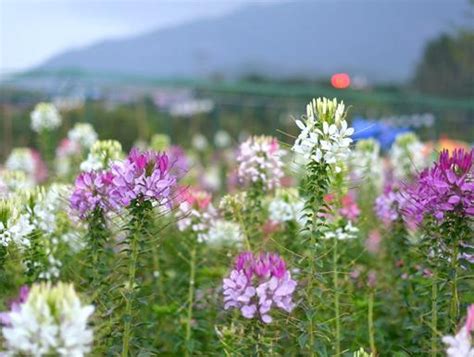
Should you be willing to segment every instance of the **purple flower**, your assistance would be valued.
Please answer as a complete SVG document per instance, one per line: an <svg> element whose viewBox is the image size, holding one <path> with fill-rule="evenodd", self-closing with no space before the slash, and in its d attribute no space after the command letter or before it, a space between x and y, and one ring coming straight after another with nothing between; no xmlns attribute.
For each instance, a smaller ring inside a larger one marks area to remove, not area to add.
<svg viewBox="0 0 474 357"><path fill-rule="evenodd" d="M389 225L400 217L399 213L401 208L404 206L405 200L403 193L399 191L395 191L393 186L386 186L382 194L376 198L374 208L375 212L377 216L385 225Z"/></svg>
<svg viewBox="0 0 474 357"><path fill-rule="evenodd" d="M105 172L83 172L76 178L74 191L70 198L70 204L72 209L78 213L81 218L85 218L97 209L99 209L105 212L116 209L118 207L117 196L112 185L114 177L111 172L103 171Z"/></svg>
<svg viewBox="0 0 474 357"><path fill-rule="evenodd" d="M224 295L224 307L226 310L232 308L238 308L244 317L250 319L258 315L264 323L272 323L272 318L269 313L273 307L281 309L287 312L291 312L295 306L292 300L292 296L297 284L295 280L291 279L291 273L287 271L285 262L276 254L268 253L263 253L258 256L254 256L251 252L244 252L237 257L234 268L231 272L229 277L224 279L223 283Z"/></svg>
<svg viewBox="0 0 474 357"><path fill-rule="evenodd" d="M423 219L428 216L434 216L438 221L442 222L445 218L447 214L453 213L461 217L468 216L474 216L474 182L473 159L474 151L466 152L462 149L456 149L450 157L448 150L443 150L440 155L439 159L432 168L423 170L418 177L416 182L407 189L408 201L403 213L407 217L411 217L415 219L417 223L421 223Z"/></svg>
<svg viewBox="0 0 474 357"><path fill-rule="evenodd" d="M141 152L137 149L132 149L128 157L125 161L117 163L111 168L114 175L113 182L115 192L123 206L129 206L131 202L137 199L147 201L154 201L163 204L170 204L170 193L176 182L176 177L170 174L170 163L167 155L158 153L153 151Z"/></svg>
<svg viewBox="0 0 474 357"><path fill-rule="evenodd" d="M21 286L18 297L15 300L11 301L10 306L9 304L10 311L4 312L0 312L0 325L6 326L10 325L11 321L10 314L12 312L16 312L20 311L20 308L23 303L25 303L28 297L29 293L29 287L25 285Z"/></svg>

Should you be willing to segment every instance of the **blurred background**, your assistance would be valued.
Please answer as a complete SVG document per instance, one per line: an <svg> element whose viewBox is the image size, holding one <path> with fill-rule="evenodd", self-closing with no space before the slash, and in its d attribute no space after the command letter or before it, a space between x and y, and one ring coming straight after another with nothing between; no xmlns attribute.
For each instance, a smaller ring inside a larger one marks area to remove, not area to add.
<svg viewBox="0 0 474 357"><path fill-rule="evenodd" d="M14 146L35 146L28 115L38 101L53 101L61 111L64 121L62 136L77 122L89 122L95 127L101 139L118 139L127 149L137 142L148 140L155 133L168 134L176 144L191 146L193 134L202 133L211 143L216 133L226 131L234 141L247 134L263 133L277 136L284 142L297 131L293 121L303 114L306 102L317 96L338 97L351 106L350 117L359 137L375 136L388 148L398 132L414 130L425 140L461 140L472 144L474 140L474 2L466 0L339 0L287 1L223 0L219 1L85 0L0 0L0 158L4 159Z"/></svg>

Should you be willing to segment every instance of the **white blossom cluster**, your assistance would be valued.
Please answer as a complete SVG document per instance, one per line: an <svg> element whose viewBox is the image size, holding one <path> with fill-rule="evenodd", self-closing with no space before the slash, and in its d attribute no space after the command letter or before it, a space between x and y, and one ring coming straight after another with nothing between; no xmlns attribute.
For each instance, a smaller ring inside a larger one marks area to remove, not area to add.
<svg viewBox="0 0 474 357"><path fill-rule="evenodd" d="M474 346L472 346L472 340L471 333L464 325L455 336L445 336L441 339L447 346L446 353L447 357L474 357Z"/></svg>
<svg viewBox="0 0 474 357"><path fill-rule="evenodd" d="M424 145L414 133L405 133L397 136L397 137L390 150L390 159L395 178L402 180L413 176L425 168L428 163L423 152Z"/></svg>
<svg viewBox="0 0 474 357"><path fill-rule="evenodd" d="M8 157L5 163L5 168L10 171L19 171L24 172L28 180L35 181L35 177L37 168L37 164L34 157L31 149L24 147L17 147L19 148L14 148Z"/></svg>
<svg viewBox="0 0 474 357"><path fill-rule="evenodd" d="M358 141L351 155L351 171L355 178L358 182L367 181L373 184L377 189L381 189L383 182L383 162L380 156L380 145L375 139L366 139Z"/></svg>
<svg viewBox="0 0 474 357"><path fill-rule="evenodd" d="M35 227L30 223L28 215L20 214L14 207L11 201L5 200L0 202L0 245L6 247L14 243L18 248L23 249L29 246L30 244L28 237L33 231Z"/></svg>
<svg viewBox="0 0 474 357"><path fill-rule="evenodd" d="M265 136L252 136L240 145L239 153L237 160L239 164L238 171L238 176L240 181L245 184L250 184L261 183L264 190L271 190L280 187L280 181L284 174L282 158L286 152L281 149L276 138Z"/></svg>
<svg viewBox="0 0 474 357"><path fill-rule="evenodd" d="M207 243L218 246L233 245L237 245L242 242L244 237L240 227L236 222L229 221L222 219L216 219L218 220L213 220L207 234Z"/></svg>
<svg viewBox="0 0 474 357"><path fill-rule="evenodd" d="M196 234L197 241L201 243L208 240L208 233L211 226L211 222L216 218L217 214L215 209L211 203L205 209L199 209L190 204L189 202L185 201L180 204L178 210L176 214L178 219L177 226L180 231L184 231L189 230Z"/></svg>
<svg viewBox="0 0 474 357"><path fill-rule="evenodd" d="M58 225L58 215L61 213L65 214L68 210L68 206L66 198L70 196L70 186L58 184L54 184L47 189L40 188L28 194L26 199L27 203L24 209L25 214L37 234L37 239L41 239L43 252L47 258L47 262L32 262L33 265L40 268L39 278L47 280L59 277L62 263L57 257L58 247L61 241L60 239ZM68 232L60 232L63 234Z"/></svg>
<svg viewBox="0 0 474 357"><path fill-rule="evenodd" d="M46 103L42 102L37 104L34 110L31 114L31 127L34 131L39 133L43 131L48 131L53 130L59 127L62 123L62 119L58 111L55 106L51 103Z"/></svg>
<svg viewBox="0 0 474 357"><path fill-rule="evenodd" d="M25 302L17 310L8 312L10 323L2 329L7 355L44 356L54 355L68 357L80 357L90 352L93 339L93 330L88 327L87 323L94 310L93 305L83 305L71 284L59 283L55 287L49 283L42 283L33 285Z"/></svg>
<svg viewBox="0 0 474 357"><path fill-rule="evenodd" d="M346 162L350 154L350 146L352 142L351 136L354 132L354 128L349 128L345 116L345 107L343 102L338 103L336 99L330 100L326 98L318 98L311 101L307 106L307 116L305 120L296 120L296 124L301 131L294 144L292 150L301 155L308 161L323 162L327 164L334 165L336 172L340 172L345 161Z"/></svg>
<svg viewBox="0 0 474 357"><path fill-rule="evenodd" d="M357 238L357 233L358 235L359 230L358 228L352 225L351 221L347 221L349 222L343 227L340 227L334 230L328 230L324 235L324 239L328 239L349 240Z"/></svg>
<svg viewBox="0 0 474 357"><path fill-rule="evenodd" d="M298 196L298 192L295 190L286 189L278 190L275 196L270 202L268 206L269 219L274 222L281 223L291 221L301 222L302 218L304 214L304 201Z"/></svg>
<svg viewBox="0 0 474 357"><path fill-rule="evenodd" d="M22 171L18 171L2 170L0 173L0 199L5 199L10 197L16 193L28 190L34 187L34 182L30 179L27 178L26 174Z"/></svg>
<svg viewBox="0 0 474 357"><path fill-rule="evenodd" d="M95 142L92 146L88 155L87 159L81 163L80 168L83 171L93 171L106 169L110 167L112 163L116 161L121 159L122 155L122 146L118 141L114 140L101 140Z"/></svg>
<svg viewBox="0 0 474 357"><path fill-rule="evenodd" d="M94 143L98 140L98 135L91 124L87 123L76 123L74 127L68 132L68 137L72 142L76 143L82 147L87 149L91 148Z"/></svg>

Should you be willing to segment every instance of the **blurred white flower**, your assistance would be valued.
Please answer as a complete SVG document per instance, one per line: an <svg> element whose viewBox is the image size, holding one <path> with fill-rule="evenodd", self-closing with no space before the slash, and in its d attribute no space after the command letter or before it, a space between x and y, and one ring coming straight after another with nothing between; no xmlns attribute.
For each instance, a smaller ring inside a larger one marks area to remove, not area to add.
<svg viewBox="0 0 474 357"><path fill-rule="evenodd" d="M57 128L61 125L62 120L60 115L56 108L53 104L44 102L37 104L34 110L31 114L31 128L36 132L40 132L46 130L53 130Z"/></svg>
<svg viewBox="0 0 474 357"><path fill-rule="evenodd" d="M448 357L474 357L474 349L471 345L471 335L466 326L463 326L459 332L454 336L444 336L442 339L443 343L444 343L448 346L446 352Z"/></svg>
<svg viewBox="0 0 474 357"><path fill-rule="evenodd" d="M225 148L230 146L232 141L232 140L230 136L227 132L223 130L220 130L216 132L214 138L214 143L217 148Z"/></svg>
<svg viewBox="0 0 474 357"><path fill-rule="evenodd" d="M380 157L380 145L375 139L367 139L358 141L353 152L352 153L350 162L354 179L358 181L366 181L372 183L377 190L381 189L383 182L383 163Z"/></svg>
<svg viewBox="0 0 474 357"><path fill-rule="evenodd" d="M80 145L81 147L89 149L97 140L98 136L94 129L92 125L88 123L76 123L74 127L68 132L68 137L71 141Z"/></svg>
<svg viewBox="0 0 474 357"><path fill-rule="evenodd" d="M243 235L239 225L236 223L220 219L212 221L211 226L207 235L207 242L212 245L229 245L238 244L243 241Z"/></svg>
<svg viewBox="0 0 474 357"><path fill-rule="evenodd" d="M80 357L90 352L93 339L93 331L86 325L95 308L91 305L82 305L72 285L60 283L53 287L50 283L42 283L33 285L25 302L16 309L8 313L10 323L2 329L6 350L9 355L21 355L36 356L55 355L67 357Z"/></svg>
<svg viewBox="0 0 474 357"><path fill-rule="evenodd" d="M422 143L414 133L405 133L397 136L397 137L390 151L390 159L394 175L397 179L402 180L409 178L415 175L426 167L428 163L423 152L424 146Z"/></svg>
<svg viewBox="0 0 474 357"><path fill-rule="evenodd" d="M324 238L327 239L348 240L357 238L357 235L359 231L358 228L352 225L351 221L349 221L344 227L340 227L335 230L329 230L324 234Z"/></svg>
<svg viewBox="0 0 474 357"><path fill-rule="evenodd" d="M204 135L200 134L195 134L192 138L192 145L195 149L199 151L203 151L207 149L209 144L207 139Z"/></svg>
<svg viewBox="0 0 474 357"><path fill-rule="evenodd" d="M20 147L14 148L8 157L6 161L5 166L8 170L13 171L20 171L25 173L29 178L34 178L36 171L36 163L32 153L31 149L27 148Z"/></svg>

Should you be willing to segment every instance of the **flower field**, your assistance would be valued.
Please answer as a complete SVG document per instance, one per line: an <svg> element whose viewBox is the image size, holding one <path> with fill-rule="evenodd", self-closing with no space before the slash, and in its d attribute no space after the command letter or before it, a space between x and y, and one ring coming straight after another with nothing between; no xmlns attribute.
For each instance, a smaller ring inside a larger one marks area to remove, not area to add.
<svg viewBox="0 0 474 357"><path fill-rule="evenodd" d="M237 140L224 131L218 131L212 144L202 134L189 134L193 149L185 150L158 132L126 153L119 141L101 139L90 123L77 123L56 147L53 143L63 122L61 113L50 103L39 103L31 113L31 128L37 141L35 148L15 147L0 168L0 356L431 356L474 357L474 222L474 151L465 144L448 150L433 143L423 143L414 132L401 132L385 150L375 138L356 140L348 110L341 101L318 98L308 103L305 114L294 121L299 134L280 141L271 136L247 136Z"/></svg>

